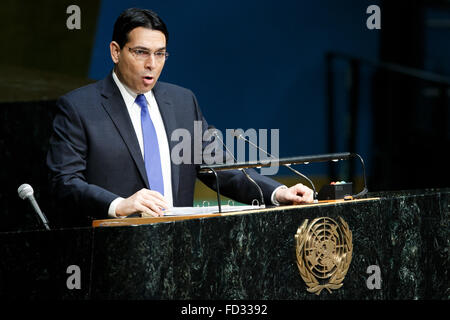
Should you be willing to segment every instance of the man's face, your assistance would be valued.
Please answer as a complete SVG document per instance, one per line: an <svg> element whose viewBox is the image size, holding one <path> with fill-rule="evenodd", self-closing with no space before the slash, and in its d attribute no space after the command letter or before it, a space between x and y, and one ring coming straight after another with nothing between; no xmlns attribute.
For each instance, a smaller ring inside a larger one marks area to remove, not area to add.
<svg viewBox="0 0 450 320"><path fill-rule="evenodd" d="M166 39L164 34L160 31L150 29L142 27L137 27L128 34L128 41L121 50L119 46L114 40L110 44L110 48L112 60L115 64L115 71L118 77L125 85L138 94L145 93L151 90L154 86L160 75L165 63L165 58L161 53L165 52L166 48Z"/></svg>

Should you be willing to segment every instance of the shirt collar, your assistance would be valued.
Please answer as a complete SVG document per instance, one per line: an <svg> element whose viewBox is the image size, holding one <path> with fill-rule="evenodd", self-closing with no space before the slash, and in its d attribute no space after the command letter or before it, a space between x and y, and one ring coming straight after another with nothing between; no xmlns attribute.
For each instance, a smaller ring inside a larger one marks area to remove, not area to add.
<svg viewBox="0 0 450 320"><path fill-rule="evenodd" d="M123 83L120 80L116 74L114 70L112 72L112 76L122 95L122 96L126 103L126 105L133 104L138 94L134 92L128 87ZM143 94L146 98L148 105L153 95L153 94L152 90L151 90Z"/></svg>

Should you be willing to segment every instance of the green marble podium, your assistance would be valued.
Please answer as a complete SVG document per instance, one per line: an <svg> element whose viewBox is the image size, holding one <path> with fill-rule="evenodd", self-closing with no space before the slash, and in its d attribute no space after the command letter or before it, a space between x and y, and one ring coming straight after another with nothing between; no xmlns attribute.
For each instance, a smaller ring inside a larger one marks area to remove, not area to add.
<svg viewBox="0 0 450 320"><path fill-rule="evenodd" d="M225 299L325 300L334 299L363 299L367 300L408 299L450 299L450 252L449 209L450 189L395 192L371 193L363 200L316 205L280 207L251 213L146 224L110 227L82 228L0 233L0 298L7 299ZM309 293L296 265L295 234L305 219L311 220L318 217L344 218L353 234L353 247L352 260L341 288L329 292L324 290L318 295ZM381 274L381 288L368 288L368 266L378 266ZM70 285L74 278L73 265L77 267L79 278L78 288Z"/></svg>

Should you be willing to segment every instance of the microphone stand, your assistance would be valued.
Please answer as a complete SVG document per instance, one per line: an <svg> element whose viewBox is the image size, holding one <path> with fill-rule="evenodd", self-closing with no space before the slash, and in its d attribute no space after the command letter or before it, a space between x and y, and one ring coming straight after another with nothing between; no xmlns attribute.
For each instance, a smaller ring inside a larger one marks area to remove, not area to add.
<svg viewBox="0 0 450 320"><path fill-rule="evenodd" d="M331 161L348 160L354 158L358 158L361 164L363 171L363 181L364 185L363 190L355 195L352 195L353 198L359 198L363 196L368 192L366 178L365 166L364 162L362 158L359 154L355 153L343 152L345 153L337 153L314 155L302 156L263 161L254 161L244 162L229 164L220 164L210 165L208 170L214 169L218 171L235 169L244 168L255 168L271 166L272 164L281 165L304 164L312 162L322 162ZM202 164L199 168L199 172L203 172L206 168Z"/></svg>
<svg viewBox="0 0 450 320"><path fill-rule="evenodd" d="M283 164L281 165L287 168L291 171L307 180L311 185L313 190L313 198L316 203L317 201L317 193L314 185L312 181L307 177L301 173L296 170L292 168L291 168L290 164ZM253 146L262 151L267 155L277 160L277 158L260 147L253 143L249 140L244 138L241 134L237 135L234 135L234 137L241 139Z"/></svg>
<svg viewBox="0 0 450 320"><path fill-rule="evenodd" d="M213 169L209 167L204 167L207 169L208 169L213 172L216 178L216 185L217 193L216 191L218 204L219 213L221 213L222 212L221 207L220 193L219 184L219 179L216 171Z"/></svg>
<svg viewBox="0 0 450 320"><path fill-rule="evenodd" d="M253 178L251 178L249 174L246 172L245 168L241 168L237 170L239 170L243 172L243 173L249 181L250 181L256 186L260 196L262 206L265 206L263 193L260 187ZM225 147L226 150L231 157L237 162L237 160L230 151L220 138L217 133L215 129L213 132L213 133L216 138L220 141L223 147ZM216 175L216 181L217 187L218 189L218 185L217 180L218 182L217 174L212 170ZM219 212L221 212L220 209L220 203L219 206ZM211 169L210 166L209 169Z"/></svg>

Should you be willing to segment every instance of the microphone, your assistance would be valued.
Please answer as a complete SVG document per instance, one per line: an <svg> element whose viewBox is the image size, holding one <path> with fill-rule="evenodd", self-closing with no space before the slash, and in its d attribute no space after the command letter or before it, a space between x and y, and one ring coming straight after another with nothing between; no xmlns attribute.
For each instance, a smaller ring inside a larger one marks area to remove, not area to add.
<svg viewBox="0 0 450 320"><path fill-rule="evenodd" d="M257 188L260 196L262 206L265 206L263 193L260 187L256 182L254 179L252 179L246 171L245 168L242 168L237 170L241 170L248 180L254 184ZM214 126L210 125L209 127L208 125L208 130L213 130L213 135L219 140L223 147L225 147L226 150L231 157L237 162L237 160L230 151L224 143L217 133L216 129Z"/></svg>
<svg viewBox="0 0 450 320"><path fill-rule="evenodd" d="M301 173L291 167L290 164L281 164L296 174L302 177L308 181L311 185L313 189L313 194L314 202L317 202L317 193L314 185L312 181L307 177ZM243 140L253 146L265 153L267 155L277 160L279 160L277 158L249 140L242 136L242 134L238 134L235 132L233 132L233 136L239 139Z"/></svg>
<svg viewBox="0 0 450 320"><path fill-rule="evenodd" d="M47 230L50 230L47 219L43 212L40 209L35 199L33 194L34 192L33 188L28 184L23 184L19 186L18 190L18 194L20 198L24 200L27 199L30 201L32 206L35 211L39 216L44 225Z"/></svg>

